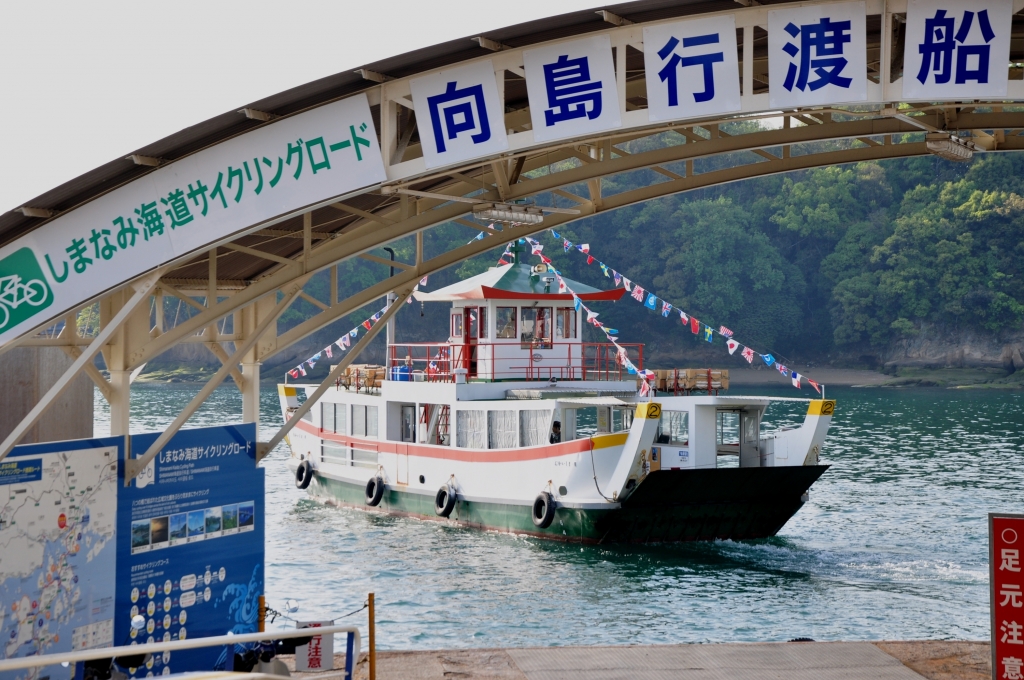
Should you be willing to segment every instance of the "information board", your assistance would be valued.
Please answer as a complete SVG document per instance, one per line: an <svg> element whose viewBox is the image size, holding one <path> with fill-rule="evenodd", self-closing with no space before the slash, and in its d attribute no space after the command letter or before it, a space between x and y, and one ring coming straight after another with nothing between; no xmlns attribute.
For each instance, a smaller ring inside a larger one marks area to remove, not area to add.
<svg viewBox="0 0 1024 680"><path fill-rule="evenodd" d="M116 608L114 635L117 644L131 644L258 631L258 602L264 588L264 470L256 466L255 424L249 424L178 431L140 476L119 494ZM157 655L143 667L131 670L131 678L198 670L232 670L233 651L222 647L197 649ZM130 446L137 456L146 451L159 434L133 435ZM136 613L146 617L146 627L135 632L129 624Z"/></svg>
<svg viewBox="0 0 1024 680"><path fill-rule="evenodd" d="M123 438L105 438L18 446L0 464L0 658L17 658L111 646L114 640L116 535L118 470ZM70 670L59 665L0 673L2 679L69 678Z"/></svg>

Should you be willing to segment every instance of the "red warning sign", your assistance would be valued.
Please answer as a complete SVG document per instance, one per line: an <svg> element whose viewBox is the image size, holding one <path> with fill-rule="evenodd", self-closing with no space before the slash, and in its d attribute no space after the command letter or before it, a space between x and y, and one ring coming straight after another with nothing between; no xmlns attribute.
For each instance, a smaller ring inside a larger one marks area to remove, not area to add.
<svg viewBox="0 0 1024 680"><path fill-rule="evenodd" d="M1024 662L1024 576L1021 558L1024 551L1024 515L1001 515L989 514L990 544L990 606L992 614L992 632L993 676L995 680L1024 680L1022 669Z"/></svg>

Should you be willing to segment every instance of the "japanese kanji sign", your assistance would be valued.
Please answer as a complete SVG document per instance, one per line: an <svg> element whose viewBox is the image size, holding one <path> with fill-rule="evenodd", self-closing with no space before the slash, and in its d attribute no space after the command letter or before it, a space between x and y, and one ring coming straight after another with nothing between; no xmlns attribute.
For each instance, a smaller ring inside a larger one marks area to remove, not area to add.
<svg viewBox="0 0 1024 680"><path fill-rule="evenodd" d="M992 667L994 680L1024 680L1022 668L1024 661L1024 576L1021 559L1024 552L1024 515L1005 515L989 514L990 565L990 604L992 619Z"/></svg>
<svg viewBox="0 0 1024 680"><path fill-rule="evenodd" d="M650 121L659 121L736 111L741 108L735 20L731 15L644 27L644 56Z"/></svg>
<svg viewBox="0 0 1024 680"><path fill-rule="evenodd" d="M578 136L620 127L621 121L610 40L607 34L525 50L523 54L534 139L539 142Z"/></svg>
<svg viewBox="0 0 1024 680"><path fill-rule="evenodd" d="M0 250L0 339L1 343L155 267L215 244L235 232L288 215L305 207L383 181L386 177L366 97L358 95L257 129L159 169L50 222Z"/></svg>
<svg viewBox="0 0 1024 680"><path fill-rule="evenodd" d="M421 136L424 161L427 168L439 167L505 150L508 146L502 107L498 92L493 64L489 59L442 71L409 81Z"/></svg>
<svg viewBox="0 0 1024 680"><path fill-rule="evenodd" d="M1012 0L911 0L908 4L903 83L904 98L911 99L1003 97L1007 95L1009 54L1012 24Z"/></svg>
<svg viewBox="0 0 1024 680"><path fill-rule="evenodd" d="M864 2L805 5L790 9L768 11L770 106L774 108L865 101L867 96L866 43L866 11Z"/></svg>

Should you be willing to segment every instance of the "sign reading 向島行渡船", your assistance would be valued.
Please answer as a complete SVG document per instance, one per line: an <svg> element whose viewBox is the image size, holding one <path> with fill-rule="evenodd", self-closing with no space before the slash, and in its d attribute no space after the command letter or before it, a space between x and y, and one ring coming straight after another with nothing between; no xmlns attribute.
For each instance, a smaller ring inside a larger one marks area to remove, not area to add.
<svg viewBox="0 0 1024 680"><path fill-rule="evenodd" d="M434 168L506 150L508 145L503 112L493 64L490 60L482 60L438 72L409 81L422 142L424 161L427 168Z"/></svg>
<svg viewBox="0 0 1024 680"><path fill-rule="evenodd" d="M867 100L866 31L866 11L864 2L851 2L801 6L789 9L770 10L768 14L769 96L771 108L856 102Z"/></svg>
<svg viewBox="0 0 1024 680"><path fill-rule="evenodd" d="M992 622L992 667L994 680L1024 680L1024 575L1021 558L1024 551L1024 515L989 514L990 567L990 602Z"/></svg>
<svg viewBox="0 0 1024 680"><path fill-rule="evenodd" d="M606 34L525 50L523 54L534 139L539 142L585 135L620 127L621 121L610 39Z"/></svg>
<svg viewBox="0 0 1024 680"><path fill-rule="evenodd" d="M652 122L737 111L741 108L736 38L735 19L731 14L709 18L655 25L644 28L644 53L649 117Z"/></svg>
<svg viewBox="0 0 1024 680"><path fill-rule="evenodd" d="M290 214L307 207L383 181L386 177L366 96L359 95L272 123L155 170L48 223L0 249L0 344L156 267L211 246L234 233Z"/></svg>
<svg viewBox="0 0 1024 680"><path fill-rule="evenodd" d="M1001 97L1007 95L1009 54L1012 29L1013 0L908 0L904 60L903 93L904 99L921 99Z"/></svg>

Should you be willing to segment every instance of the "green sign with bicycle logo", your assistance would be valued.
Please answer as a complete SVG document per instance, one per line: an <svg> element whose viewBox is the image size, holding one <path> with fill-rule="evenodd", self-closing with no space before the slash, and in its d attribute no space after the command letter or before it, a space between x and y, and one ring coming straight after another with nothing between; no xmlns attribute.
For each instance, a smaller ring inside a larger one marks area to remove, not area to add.
<svg viewBox="0 0 1024 680"><path fill-rule="evenodd" d="M0 333L19 324L52 304L54 297L36 257L30 248L21 248L0 261Z"/></svg>

